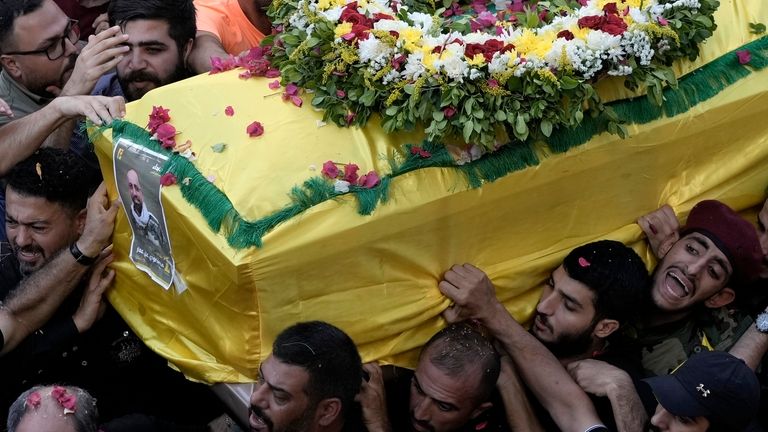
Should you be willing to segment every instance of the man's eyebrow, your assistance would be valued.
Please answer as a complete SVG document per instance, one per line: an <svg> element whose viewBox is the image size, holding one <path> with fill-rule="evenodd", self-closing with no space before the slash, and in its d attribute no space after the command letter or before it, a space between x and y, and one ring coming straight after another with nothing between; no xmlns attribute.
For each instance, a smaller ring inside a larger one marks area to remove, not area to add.
<svg viewBox="0 0 768 432"><path fill-rule="evenodd" d="M413 377L414 381L415 381L416 385L421 391L427 397L440 404L444 404L449 406L452 410L454 410L458 411L458 407L453 404L449 402L443 401L435 398L430 395L428 395L424 392L423 388L420 384L418 379L414 373Z"/></svg>
<svg viewBox="0 0 768 432"><path fill-rule="evenodd" d="M713 258L715 262L717 262L729 275L732 271L730 268L729 263L725 260L718 256ZM702 238L696 235L690 237L691 239L702 246L706 250L710 250L709 244Z"/></svg>
<svg viewBox="0 0 768 432"><path fill-rule="evenodd" d="M583 305L575 298L567 294L561 290L557 290L556 285L554 278L554 272L552 272L549 278L554 289L556 291L563 297L568 301L569 301L573 303L580 308L583 308Z"/></svg>
<svg viewBox="0 0 768 432"><path fill-rule="evenodd" d="M62 38L67 36L67 25L65 25L65 26L61 33L52 36L43 40L43 41L36 47L41 49L47 47L52 43L60 41Z"/></svg>
<svg viewBox="0 0 768 432"><path fill-rule="evenodd" d="M273 384L266 380L263 373L262 367L260 365L259 370L259 375L262 380L269 386L271 390L284 393L291 395L291 393L287 390L277 386Z"/></svg>

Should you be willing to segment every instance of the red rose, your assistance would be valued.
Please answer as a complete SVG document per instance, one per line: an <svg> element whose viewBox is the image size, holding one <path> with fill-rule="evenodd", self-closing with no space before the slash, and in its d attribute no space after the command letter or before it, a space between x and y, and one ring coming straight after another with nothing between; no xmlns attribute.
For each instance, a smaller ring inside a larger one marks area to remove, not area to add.
<svg viewBox="0 0 768 432"><path fill-rule="evenodd" d="M567 40L571 40L575 37L572 32L571 32L567 30L562 30L557 34L557 38L563 38Z"/></svg>
<svg viewBox="0 0 768 432"><path fill-rule="evenodd" d="M465 56L470 59L474 58L476 54L485 54L485 49L482 44L474 43L467 43L465 47Z"/></svg>
<svg viewBox="0 0 768 432"><path fill-rule="evenodd" d="M364 15L360 14L357 10L357 4L358 3L354 2L347 5L342 12L340 18L341 22L348 22L353 24L353 26L358 25L364 26L368 29L372 29L372 24L371 20Z"/></svg>
<svg viewBox="0 0 768 432"><path fill-rule="evenodd" d="M599 29L603 31L612 35L620 35L624 33L627 29L627 25L622 18L616 15L607 15L603 24Z"/></svg>
<svg viewBox="0 0 768 432"><path fill-rule="evenodd" d="M603 11L607 14L612 14L617 15L618 13L617 7L616 3L608 3L603 7Z"/></svg>
<svg viewBox="0 0 768 432"><path fill-rule="evenodd" d="M601 16L587 16L579 19L578 24L579 28L583 28L598 29L604 24L605 18Z"/></svg>
<svg viewBox="0 0 768 432"><path fill-rule="evenodd" d="M395 18L390 15L378 12L373 14L373 18L374 22L378 22L380 20L392 20Z"/></svg>

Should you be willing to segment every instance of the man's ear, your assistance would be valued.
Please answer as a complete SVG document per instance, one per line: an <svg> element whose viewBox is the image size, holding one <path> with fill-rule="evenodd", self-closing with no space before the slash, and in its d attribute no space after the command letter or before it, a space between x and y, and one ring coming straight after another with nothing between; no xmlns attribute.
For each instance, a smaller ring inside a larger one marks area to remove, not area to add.
<svg viewBox="0 0 768 432"><path fill-rule="evenodd" d="M83 234L85 225L87 213L87 209L83 209L79 211L75 217L75 222L77 229L78 235L82 235Z"/></svg>
<svg viewBox="0 0 768 432"><path fill-rule="evenodd" d="M316 412L316 421L322 426L329 426L341 416L342 406L342 401L338 398L330 398L322 400L318 405Z"/></svg>
<svg viewBox="0 0 768 432"><path fill-rule="evenodd" d="M720 307L725 306L731 303L735 300L735 291L729 287L725 287L715 294L706 300L704 303L706 307L715 309Z"/></svg>
<svg viewBox="0 0 768 432"><path fill-rule="evenodd" d="M471 418L473 419L477 417L484 412L492 407L492 403L490 402L485 402L481 404L471 413Z"/></svg>
<svg viewBox="0 0 768 432"><path fill-rule="evenodd" d="M9 55L0 55L0 64L6 71L9 75L17 81L19 81L22 74L21 69L15 59L15 58Z"/></svg>
<svg viewBox="0 0 768 432"><path fill-rule="evenodd" d="M595 326L593 333L594 336L600 338L606 338L620 328L620 324L617 320L609 319L601 319Z"/></svg>

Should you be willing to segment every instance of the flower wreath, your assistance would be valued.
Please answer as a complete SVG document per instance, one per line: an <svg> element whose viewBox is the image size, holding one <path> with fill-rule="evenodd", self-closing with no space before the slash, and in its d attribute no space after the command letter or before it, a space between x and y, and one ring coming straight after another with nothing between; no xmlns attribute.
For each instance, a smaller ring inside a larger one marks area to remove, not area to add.
<svg viewBox="0 0 768 432"><path fill-rule="evenodd" d="M716 29L712 16L719 4L717 0L564 0L472 2L468 4L419 0L274 0L269 13L274 23L281 31L265 40L271 65L280 69L284 83L292 83L313 92L312 105L324 110L324 119L342 126L365 125L373 113L380 114L383 129L388 132L424 127L429 141L445 143L460 140L493 150L510 141L546 140L556 128L579 126L585 114L605 119L608 131L624 137L627 133L617 115L602 103L592 84L609 76L622 77L628 89L646 88L649 99L661 106L663 87L676 85L676 77L669 67L676 58L696 59L699 45Z"/></svg>

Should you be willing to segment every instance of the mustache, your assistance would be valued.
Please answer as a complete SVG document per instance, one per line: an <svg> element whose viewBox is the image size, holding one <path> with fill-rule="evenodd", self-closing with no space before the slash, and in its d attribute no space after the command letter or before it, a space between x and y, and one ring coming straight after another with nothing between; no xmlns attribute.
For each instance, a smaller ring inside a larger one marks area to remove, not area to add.
<svg viewBox="0 0 768 432"><path fill-rule="evenodd" d="M411 412L411 417L412 421L420 426L424 429L435 432L434 431L434 427L427 421L417 419Z"/></svg>
<svg viewBox="0 0 768 432"><path fill-rule="evenodd" d="M37 253L43 256L43 250L41 247L34 245L24 246L22 247L14 242L11 246L14 253L17 255L20 253Z"/></svg>
<svg viewBox="0 0 768 432"><path fill-rule="evenodd" d="M252 405L249 409L249 415L254 414L262 419L267 426L270 431L274 430L273 429L273 423L269 417L257 406Z"/></svg>
<svg viewBox="0 0 768 432"><path fill-rule="evenodd" d="M144 81L151 82L159 86L161 85L161 81L157 75L148 72L143 70L138 70L131 72L123 78L123 81L128 82L139 82Z"/></svg>
<svg viewBox="0 0 768 432"><path fill-rule="evenodd" d="M553 332L553 329L551 325L548 321L548 318L544 315L537 312L536 312L534 316L534 320L538 317L540 320L542 325L546 327L550 332Z"/></svg>

